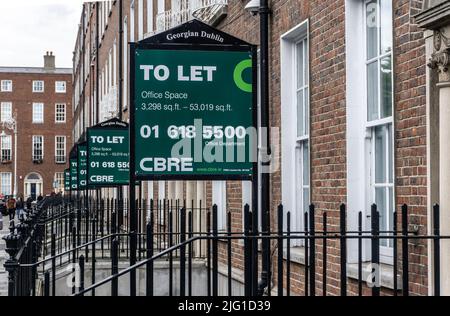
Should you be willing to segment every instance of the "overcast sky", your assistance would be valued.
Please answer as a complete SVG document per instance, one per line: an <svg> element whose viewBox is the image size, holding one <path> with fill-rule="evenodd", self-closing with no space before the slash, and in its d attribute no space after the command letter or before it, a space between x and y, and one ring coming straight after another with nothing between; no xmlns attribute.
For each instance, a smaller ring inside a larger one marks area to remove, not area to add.
<svg viewBox="0 0 450 316"><path fill-rule="evenodd" d="M0 66L20 66L43 67L43 56L46 51L52 51L56 57L56 67L72 67L72 54L75 44L77 30L80 19L83 0L0 0L0 19L2 26L0 33Z"/></svg>

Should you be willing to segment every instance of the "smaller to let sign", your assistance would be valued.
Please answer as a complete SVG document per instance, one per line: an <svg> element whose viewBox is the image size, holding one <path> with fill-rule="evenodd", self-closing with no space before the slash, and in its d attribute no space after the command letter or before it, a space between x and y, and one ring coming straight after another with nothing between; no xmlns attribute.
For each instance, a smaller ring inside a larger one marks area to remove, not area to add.
<svg viewBox="0 0 450 316"><path fill-rule="evenodd" d="M66 191L70 191L70 169L65 169L64 172L64 190Z"/></svg>
<svg viewBox="0 0 450 316"><path fill-rule="evenodd" d="M129 137L128 124L116 119L112 119L88 129L87 136L88 168L88 177L87 181L89 187L107 187L119 185L129 185Z"/></svg>
<svg viewBox="0 0 450 316"><path fill-rule="evenodd" d="M78 171L78 188L82 190L86 189L87 181L87 145L86 143L82 143L78 145L78 159L77 163Z"/></svg>
<svg viewBox="0 0 450 316"><path fill-rule="evenodd" d="M71 158L70 161L70 189L73 190L78 190L78 175L77 177L78 172L77 163L77 159L75 158Z"/></svg>

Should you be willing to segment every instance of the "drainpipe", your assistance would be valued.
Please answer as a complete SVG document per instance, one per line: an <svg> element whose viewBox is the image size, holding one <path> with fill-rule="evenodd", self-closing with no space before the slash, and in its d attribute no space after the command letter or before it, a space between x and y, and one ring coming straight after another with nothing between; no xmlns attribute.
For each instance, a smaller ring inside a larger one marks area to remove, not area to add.
<svg viewBox="0 0 450 316"><path fill-rule="evenodd" d="M270 194L270 167L271 163L270 158L271 152L269 126L270 128L269 103L269 18L270 12L268 0L261 0L259 12L260 18L260 71L261 75L260 79L261 91L261 120L260 137L265 136L262 141L261 156L260 156L262 168L261 183L261 213L262 235L270 235L270 207L271 203ZM262 266L261 279L258 285L257 295L263 295L265 289L269 287L271 278L270 263L271 258L270 253L270 240L265 237L262 241Z"/></svg>

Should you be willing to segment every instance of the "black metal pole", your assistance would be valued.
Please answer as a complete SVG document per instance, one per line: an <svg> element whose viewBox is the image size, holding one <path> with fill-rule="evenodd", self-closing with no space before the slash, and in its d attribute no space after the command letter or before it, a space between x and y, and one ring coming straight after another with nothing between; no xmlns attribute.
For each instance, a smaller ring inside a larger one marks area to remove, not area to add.
<svg viewBox="0 0 450 316"><path fill-rule="evenodd" d="M130 267L136 263L137 241L137 220L136 197L136 179L135 172L136 168L135 163L135 146L134 142L135 136L135 128L134 115L130 115L130 122L129 129L130 139L129 146L130 158L129 179L130 183L129 184L130 226ZM130 272L130 296L136 296L136 269ZM131 73L130 78L133 78L134 74L134 61L135 45L131 42L130 55L130 67ZM130 107L134 107L133 103L134 97L134 80L130 80Z"/></svg>
<svg viewBox="0 0 450 316"><path fill-rule="evenodd" d="M261 91L260 95L261 111L261 117L260 136L264 135L266 139L263 139L260 158L264 158L261 163L262 167L261 184L261 213L262 235L270 235L270 174L269 172L271 163L269 158L271 153L270 144L270 138L269 127L270 123L269 112L269 20L270 10L268 4L268 0L261 0L259 13L260 15L260 64L260 83ZM261 280L258 289L258 295L263 295L265 287L268 287L271 279L270 270L270 241L267 237L262 240L262 265Z"/></svg>

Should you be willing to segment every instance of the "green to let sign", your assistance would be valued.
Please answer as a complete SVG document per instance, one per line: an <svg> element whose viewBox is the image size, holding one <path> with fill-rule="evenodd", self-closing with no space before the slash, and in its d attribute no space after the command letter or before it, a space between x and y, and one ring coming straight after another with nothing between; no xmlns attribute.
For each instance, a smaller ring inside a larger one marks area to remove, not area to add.
<svg viewBox="0 0 450 316"><path fill-rule="evenodd" d="M78 145L78 158L77 162L78 172L78 188L81 189L86 189L87 181L87 145L84 143Z"/></svg>
<svg viewBox="0 0 450 316"><path fill-rule="evenodd" d="M78 170L77 165L78 167L77 159L75 158L71 158L70 161L70 189L73 190L78 190Z"/></svg>
<svg viewBox="0 0 450 316"><path fill-rule="evenodd" d="M129 185L129 132L127 128L106 125L105 127L93 128L89 129L87 134L88 144L88 187L105 187L119 185ZM116 122L115 126L121 123L127 126L124 122Z"/></svg>
<svg viewBox="0 0 450 316"><path fill-rule="evenodd" d="M65 169L64 172L64 189L65 191L69 191L70 189L70 169Z"/></svg>
<svg viewBox="0 0 450 316"><path fill-rule="evenodd" d="M150 48L146 47L134 49L134 105L133 109L135 141L135 174L137 179L177 178L248 179L252 177L256 160L256 142L254 94L254 51L249 47L233 50L222 50L201 48L205 50Z"/></svg>

